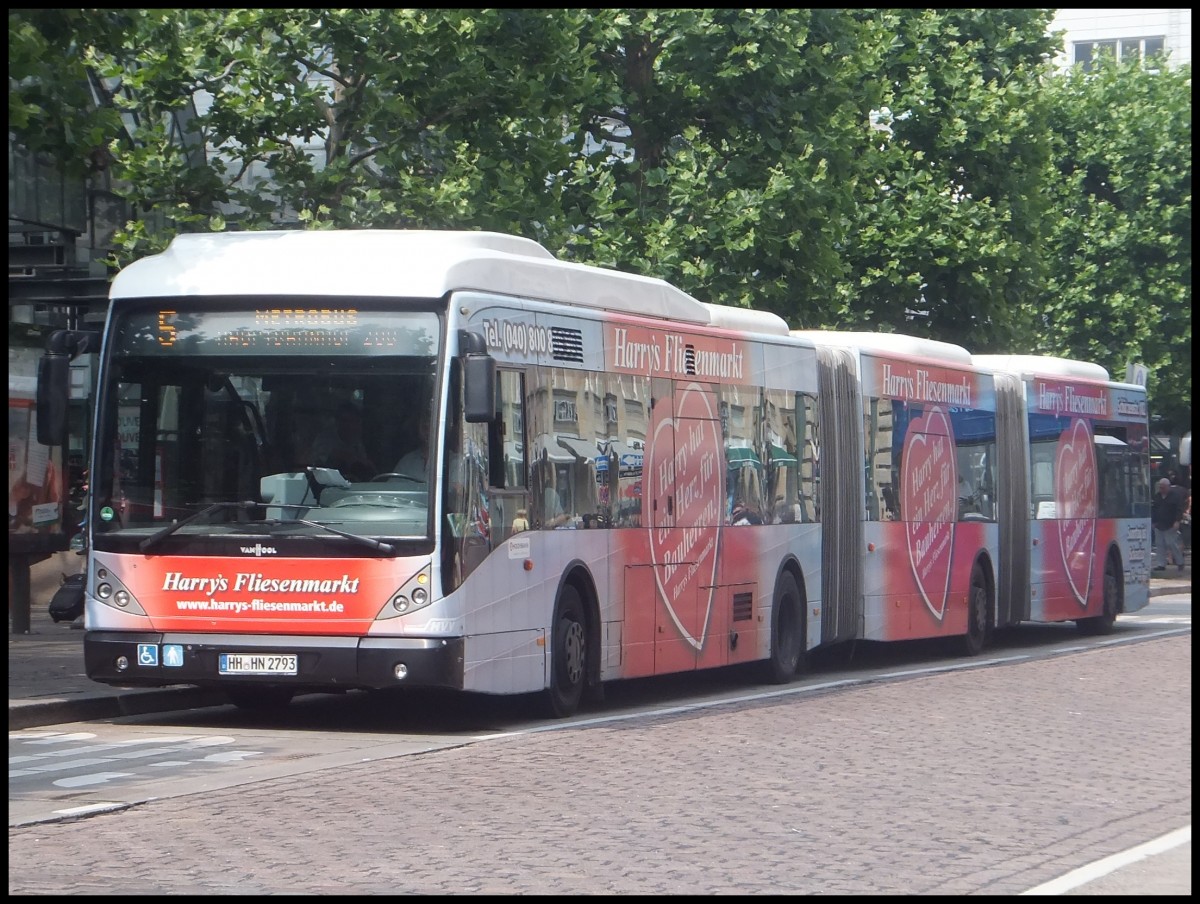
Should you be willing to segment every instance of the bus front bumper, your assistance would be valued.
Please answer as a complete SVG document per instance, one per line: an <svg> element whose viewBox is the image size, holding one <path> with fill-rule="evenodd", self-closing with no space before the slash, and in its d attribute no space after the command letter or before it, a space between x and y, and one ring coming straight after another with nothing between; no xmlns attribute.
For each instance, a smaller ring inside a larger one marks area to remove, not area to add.
<svg viewBox="0 0 1200 904"><path fill-rule="evenodd" d="M234 684L261 683L316 690L377 689L396 687L417 687L462 689L464 678L464 643L462 638L427 638L248 635L211 635L88 631L83 639L86 676L100 683L126 687L160 687L179 685L218 687ZM233 664L248 671L230 671Z"/></svg>

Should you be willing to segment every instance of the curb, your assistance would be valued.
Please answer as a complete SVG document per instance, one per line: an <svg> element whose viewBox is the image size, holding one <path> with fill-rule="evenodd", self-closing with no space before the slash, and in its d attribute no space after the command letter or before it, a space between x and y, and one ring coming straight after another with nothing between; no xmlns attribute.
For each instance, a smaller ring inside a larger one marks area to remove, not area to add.
<svg viewBox="0 0 1200 904"><path fill-rule="evenodd" d="M9 730L13 731L73 721L113 718L132 715L143 715L225 705L230 702L223 692L210 688L181 687L163 689L135 690L114 694L87 696L76 699L48 699L9 707Z"/></svg>

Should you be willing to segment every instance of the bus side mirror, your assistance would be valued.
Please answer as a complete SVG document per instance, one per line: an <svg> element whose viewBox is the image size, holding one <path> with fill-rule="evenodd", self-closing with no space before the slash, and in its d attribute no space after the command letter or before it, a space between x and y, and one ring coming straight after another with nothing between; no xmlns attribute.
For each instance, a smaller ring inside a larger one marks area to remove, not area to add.
<svg viewBox="0 0 1200 904"><path fill-rule="evenodd" d="M59 446L65 442L67 435L67 406L69 395L70 355L47 351L38 362L38 374L36 394L36 437L39 444L46 446Z"/></svg>
<svg viewBox="0 0 1200 904"><path fill-rule="evenodd" d="M462 351L463 374L464 418L467 423L491 423L496 417L496 363L494 358L486 353L486 346L481 335L464 331L460 335L460 347Z"/></svg>
<svg viewBox="0 0 1200 904"><path fill-rule="evenodd" d="M63 445L67 441L68 429L68 411L70 387L70 363L75 357L88 351L93 345L96 337L90 332L64 329L51 332L43 357L39 360L36 393L36 439L39 444L47 446Z"/></svg>

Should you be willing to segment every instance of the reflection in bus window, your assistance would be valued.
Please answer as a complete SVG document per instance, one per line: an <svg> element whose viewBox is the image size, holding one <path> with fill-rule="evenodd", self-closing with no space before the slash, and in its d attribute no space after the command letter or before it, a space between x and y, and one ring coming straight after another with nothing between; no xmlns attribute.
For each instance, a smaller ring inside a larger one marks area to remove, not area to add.
<svg viewBox="0 0 1200 904"><path fill-rule="evenodd" d="M733 385L720 388L720 408L726 461L726 502L727 524L760 524L764 522L766 469L765 465L762 394L757 388Z"/></svg>

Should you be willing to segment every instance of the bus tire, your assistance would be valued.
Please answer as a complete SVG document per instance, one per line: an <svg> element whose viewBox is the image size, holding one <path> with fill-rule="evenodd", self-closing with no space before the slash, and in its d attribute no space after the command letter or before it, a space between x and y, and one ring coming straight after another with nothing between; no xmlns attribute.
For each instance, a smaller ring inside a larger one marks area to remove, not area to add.
<svg viewBox="0 0 1200 904"><path fill-rule="evenodd" d="M545 692L547 709L550 717L561 718L573 715L579 707L587 677L587 624L582 601L576 586L565 584L556 603L552 632L551 667L550 685Z"/></svg>
<svg viewBox="0 0 1200 904"><path fill-rule="evenodd" d="M776 585L772 619L770 654L764 665L764 676L769 683L782 684L791 681L799 672L805 649L805 633L803 617L804 608L799 588L793 574L788 571L783 571Z"/></svg>
<svg viewBox="0 0 1200 904"><path fill-rule="evenodd" d="M977 562L972 569L968 594L967 630L962 640L962 650L965 656L975 656L980 654L986 645L989 633L988 618L989 609L988 600L988 587L982 566Z"/></svg>
<svg viewBox="0 0 1200 904"><path fill-rule="evenodd" d="M257 712L269 711L284 708L290 703L295 693L293 689L285 686L271 685L247 684L225 687L224 692L229 701L239 709Z"/></svg>
<svg viewBox="0 0 1200 904"><path fill-rule="evenodd" d="M1102 592L1103 606L1101 615L1077 620L1076 625L1079 632L1090 637L1112 633L1121 604L1122 578L1119 565L1114 555L1109 555L1106 561L1103 576Z"/></svg>

